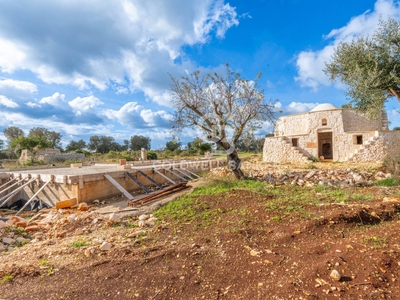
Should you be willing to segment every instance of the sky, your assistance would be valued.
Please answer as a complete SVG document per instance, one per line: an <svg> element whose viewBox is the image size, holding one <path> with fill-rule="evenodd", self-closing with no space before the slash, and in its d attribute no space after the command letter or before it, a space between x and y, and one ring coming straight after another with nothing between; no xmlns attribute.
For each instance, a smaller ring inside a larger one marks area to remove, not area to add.
<svg viewBox="0 0 400 300"><path fill-rule="evenodd" d="M266 99L278 100L276 107L282 110L280 115L307 112L320 103L331 103L339 107L348 102L344 92L346 87L338 83L331 83L322 70L339 42L370 34L374 31L380 18L400 18L400 1L390 0L255 0L251 1L227 0L96 0L19 0L15 1L0 1L0 139L5 140L2 130L12 125L21 128L27 134L32 127L42 127L61 133L64 148L71 140L87 140L94 135L112 136L120 143L134 135L143 135L151 138L152 149L162 149L172 138L170 123L174 110L171 102L170 75L176 78L199 69L205 72L219 70L227 63L249 81L262 71L261 83ZM400 125L398 100L391 99L386 105L391 128ZM181 141L185 144L202 134L197 130L184 130ZM266 123L256 133L257 137L273 131L271 124Z"/></svg>

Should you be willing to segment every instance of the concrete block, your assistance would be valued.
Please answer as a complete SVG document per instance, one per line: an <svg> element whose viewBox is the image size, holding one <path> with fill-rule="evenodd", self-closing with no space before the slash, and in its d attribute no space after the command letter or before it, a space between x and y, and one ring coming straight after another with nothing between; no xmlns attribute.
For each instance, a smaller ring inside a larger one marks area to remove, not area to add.
<svg viewBox="0 0 400 300"><path fill-rule="evenodd" d="M73 168L82 168L82 163L78 163L74 164L71 164L70 167Z"/></svg>

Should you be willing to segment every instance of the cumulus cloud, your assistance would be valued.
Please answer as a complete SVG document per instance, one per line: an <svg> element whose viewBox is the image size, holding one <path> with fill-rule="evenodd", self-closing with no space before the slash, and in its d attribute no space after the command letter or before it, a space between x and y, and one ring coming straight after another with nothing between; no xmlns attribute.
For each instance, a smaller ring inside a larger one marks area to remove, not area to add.
<svg viewBox="0 0 400 300"><path fill-rule="evenodd" d="M85 113L91 112L92 110L98 106L104 104L99 99L93 96L89 96L87 97L78 97L68 102L69 105L75 113L79 116Z"/></svg>
<svg viewBox="0 0 400 300"><path fill-rule="evenodd" d="M36 85L30 82L17 80L7 79L3 79L5 80L0 80L0 94L4 95L10 98L12 98L18 101L19 100L31 99L34 94L38 91Z"/></svg>
<svg viewBox="0 0 400 300"><path fill-rule="evenodd" d="M328 78L322 71L325 67L325 62L328 62L333 53L336 46L341 42L347 42L357 37L368 35L372 34L378 24L380 17L387 18L387 17L400 18L400 8L399 3L392 0L377 0L372 11L367 11L364 13L351 19L346 25L338 29L334 29L328 34L324 38L329 41L329 45L320 50L312 51L303 51L298 55L296 63L298 71L298 76L294 78L302 87L309 87L315 90L321 85L325 85L326 86L331 84Z"/></svg>
<svg viewBox="0 0 400 300"><path fill-rule="evenodd" d="M62 107L65 103L65 95L58 92L57 92L52 95L53 96L43 97L39 102L39 103L52 105L53 106L60 106ZM78 99L74 99L73 101L74 101Z"/></svg>
<svg viewBox="0 0 400 300"><path fill-rule="evenodd" d="M168 127L172 119L172 115L163 110L158 111L154 112L150 109L146 109L141 111L140 115L143 119L148 125L150 127Z"/></svg>
<svg viewBox="0 0 400 300"><path fill-rule="evenodd" d="M2 105L9 108L15 108L20 106L17 103L10 99L2 95L0 95L0 105Z"/></svg>
<svg viewBox="0 0 400 300"><path fill-rule="evenodd" d="M291 114L302 113L307 112L311 110L318 105L320 104L318 103L309 103L295 102L291 102L289 105L282 107L282 110L284 114Z"/></svg>
<svg viewBox="0 0 400 300"><path fill-rule="evenodd" d="M182 52L182 47L206 43L211 37L223 38L228 29L239 24L236 9L223 0L203 0L138 1L128 0L104 1L100 3L94 0L83 1L73 0L45 0L38 2L24 1L24 18L16 18L20 13L20 3L13 1L3 4L0 13L0 71L11 73L20 70L29 70L46 83L72 84L82 89L95 87L102 90L109 88L113 83L128 85L131 91L138 90L142 91L151 99L156 98L158 103L168 102L163 95L168 88L169 80L167 73L174 66L179 74L184 71L185 58ZM116 93L123 93L128 90L118 87ZM178 57L182 58L179 64L175 63Z"/></svg>

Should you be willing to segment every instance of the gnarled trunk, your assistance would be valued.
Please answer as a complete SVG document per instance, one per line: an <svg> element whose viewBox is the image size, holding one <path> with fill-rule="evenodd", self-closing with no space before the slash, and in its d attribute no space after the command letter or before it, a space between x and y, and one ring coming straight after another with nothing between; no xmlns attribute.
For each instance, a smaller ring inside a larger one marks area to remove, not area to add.
<svg viewBox="0 0 400 300"><path fill-rule="evenodd" d="M224 148L227 153L227 163L228 169L232 171L237 179L239 179L239 180L244 178L244 174L242 170L241 169L241 160L238 156L238 154L234 146L231 146L229 142L224 142L220 140L216 144Z"/></svg>

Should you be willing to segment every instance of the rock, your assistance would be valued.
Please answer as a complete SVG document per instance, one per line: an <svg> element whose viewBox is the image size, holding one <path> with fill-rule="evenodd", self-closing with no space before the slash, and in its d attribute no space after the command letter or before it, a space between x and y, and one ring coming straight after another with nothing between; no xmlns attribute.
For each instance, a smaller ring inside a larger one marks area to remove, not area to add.
<svg viewBox="0 0 400 300"><path fill-rule="evenodd" d="M100 201L97 199L95 199L95 201L94 199L92 203L98 205L96 204L100 204Z"/></svg>
<svg viewBox="0 0 400 300"><path fill-rule="evenodd" d="M331 271L330 276L330 277L336 281L340 281L342 277L340 273L335 269Z"/></svg>
<svg viewBox="0 0 400 300"><path fill-rule="evenodd" d="M74 235L82 235L83 233L83 229L81 228L77 228L74 233Z"/></svg>
<svg viewBox="0 0 400 300"><path fill-rule="evenodd" d="M113 215L112 213L109 217L109 220L113 222L117 222L116 223L121 221L121 217L120 219L119 215L113 213Z"/></svg>
<svg viewBox="0 0 400 300"><path fill-rule="evenodd" d="M141 227L142 228L146 226L146 225L145 221L141 220L138 222L138 227Z"/></svg>
<svg viewBox="0 0 400 300"><path fill-rule="evenodd" d="M8 248L6 246L1 243L0 244L0 252L4 251Z"/></svg>
<svg viewBox="0 0 400 300"><path fill-rule="evenodd" d="M76 221L76 216L77 215L73 214L69 216L68 215L67 220L71 223L72 223Z"/></svg>
<svg viewBox="0 0 400 300"><path fill-rule="evenodd" d="M8 220L6 221L6 225L7 224L10 226L22 227L26 227L27 221L26 219L17 216L13 216ZM19 225L19 226L17 225L18 223Z"/></svg>
<svg viewBox="0 0 400 300"><path fill-rule="evenodd" d="M27 226L25 229L26 233L27 232L39 231L41 228L37 225L29 225L31 226Z"/></svg>
<svg viewBox="0 0 400 300"><path fill-rule="evenodd" d="M0 229L2 229L8 227L8 226L4 221L0 220Z"/></svg>
<svg viewBox="0 0 400 300"><path fill-rule="evenodd" d="M25 244L23 243L27 243L31 240L21 237L17 237L16 240L18 243Z"/></svg>
<svg viewBox="0 0 400 300"><path fill-rule="evenodd" d="M43 237L43 233L41 232L37 232L33 234L32 237L36 239L41 239Z"/></svg>
<svg viewBox="0 0 400 300"><path fill-rule="evenodd" d="M139 220L142 221L149 219L149 216L145 214L139 216Z"/></svg>
<svg viewBox="0 0 400 300"><path fill-rule="evenodd" d="M109 242L104 241L99 248L101 251L109 251L111 249L112 245L113 244L107 243Z"/></svg>
<svg viewBox="0 0 400 300"><path fill-rule="evenodd" d="M5 237L3 237L2 240L3 243L5 244L12 245L10 244L15 244L16 242L16 240L11 238Z"/></svg>
<svg viewBox="0 0 400 300"><path fill-rule="evenodd" d="M77 209L78 210L83 211L87 211L89 208L87 203L85 202L81 202L83 203L79 203Z"/></svg>

